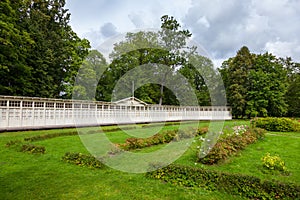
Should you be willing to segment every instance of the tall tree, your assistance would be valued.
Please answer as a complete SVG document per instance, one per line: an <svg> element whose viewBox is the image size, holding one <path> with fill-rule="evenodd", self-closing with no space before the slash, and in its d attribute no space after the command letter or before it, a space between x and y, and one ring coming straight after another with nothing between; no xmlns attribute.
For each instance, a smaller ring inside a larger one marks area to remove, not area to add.
<svg viewBox="0 0 300 200"><path fill-rule="evenodd" d="M32 69L25 61L27 53L27 49L33 42L28 33L20 27L19 21L21 17L19 10L21 3L17 1L13 3L9 0L4 0L0 2L0 69L0 94L9 95L27 95L31 93L30 84L30 80Z"/></svg>
<svg viewBox="0 0 300 200"><path fill-rule="evenodd" d="M186 77L193 88L198 100L198 104L202 106L210 106L211 104L211 100L209 90L208 92L207 80L205 80L203 76L205 72L209 72L213 68L213 64L211 60L203 56L197 55L193 55L189 60L193 59L192 63L188 62L180 69L179 68L179 73L180 73Z"/></svg>
<svg viewBox="0 0 300 200"><path fill-rule="evenodd" d="M239 118L245 116L246 107L247 101L246 103L247 87L248 83L247 81L249 72L253 65L253 57L250 52L248 48L245 46L239 50L234 58L229 59L222 64L220 71L224 79L224 83L226 88L227 98L229 104L232 108L232 114L235 118Z"/></svg>
<svg viewBox="0 0 300 200"><path fill-rule="evenodd" d="M286 94L285 98L288 105L288 110L287 115L293 117L299 117L300 115L300 103L299 105L300 99L300 64L298 63L293 62L291 57L284 58L286 59L281 58L282 65L287 69L287 73L288 83L289 84L287 93Z"/></svg>
<svg viewBox="0 0 300 200"><path fill-rule="evenodd" d="M65 0L35 0L28 2L27 9L28 16L24 21L23 28L28 31L35 42L31 49L31 51L27 58L27 62L34 68L34 72L32 74L32 84L39 87L34 88L34 94L39 96L54 97L59 97L64 90L65 82L72 82L72 76L79 68L81 63L88 52L89 45L88 41L80 39L72 30L69 24L70 14L67 9L64 8L65 4Z"/></svg>
<svg viewBox="0 0 300 200"><path fill-rule="evenodd" d="M187 39L193 35L187 30L181 30L181 26L176 19L172 16L165 15L161 17L161 31L157 34L159 34L159 38L160 44L163 48L167 50L165 54L162 55L162 64L169 66L173 72L178 66L183 66L186 61L186 57L185 59L186 54L190 54L194 53L195 49L190 49L186 46L187 42ZM165 72L164 71L161 79L161 83L160 96L159 105L162 105L163 101L164 86L166 79L170 72L169 70Z"/></svg>
<svg viewBox="0 0 300 200"><path fill-rule="evenodd" d="M81 40L72 30L68 24L70 17L68 10L64 8L65 4L65 0L37 0L15 1L6 1L0 3L4 6L9 4L11 9L6 6L5 18L12 18L8 22L13 25L9 26L16 36L9 38L7 33L5 33L6 48L6 52L11 51L14 59L3 56L4 62L11 62L6 74L6 79L1 84L1 88L14 88L9 90L5 90L3 94L48 97L60 97L65 93L66 87L74 82L75 74L87 53L88 53L89 43L87 40ZM23 41L24 37L29 39ZM2 26L4 23L1 17Z"/></svg>
<svg viewBox="0 0 300 200"><path fill-rule="evenodd" d="M96 50L91 50L86 58L82 64L82 65L76 77L76 82L74 86L72 84L70 87L67 94L72 96L73 99L88 100L96 100L96 95L97 87L99 87L98 82L98 80L102 73L103 73L107 66L106 60L100 52Z"/></svg>
<svg viewBox="0 0 300 200"><path fill-rule="evenodd" d="M271 54L267 52L268 53L257 55L255 58L253 69L251 69L248 79L249 84L248 85L246 114L249 116L277 116L275 117L283 116L287 111L287 105L285 101L285 95L287 91L287 75L286 71L283 66L280 62L278 58Z"/></svg>
<svg viewBox="0 0 300 200"><path fill-rule="evenodd" d="M278 58L269 53L256 55L249 52L248 48L244 47L237 53L236 57L231 58L224 62L221 69L219 69L224 79L228 101L232 108L232 113L235 118L261 116L281 116L285 114L287 110L287 106L285 100L285 95L287 91L287 77L286 70Z"/></svg>
<svg viewBox="0 0 300 200"><path fill-rule="evenodd" d="M136 95L145 101L151 103L151 102L161 104L179 104L172 92L166 88L166 81L172 77L178 67L182 67L186 60L184 56L192 50L186 48L186 39L191 36L188 30L180 30L180 24L172 17L164 16L161 18L162 24L161 26L162 30L158 32L148 32L128 33L125 39L126 40L114 45L114 50L109 57L113 60L108 69L103 75L99 84L103 87L99 87L99 99L104 100L111 100L111 94L116 82L128 71L138 66L150 64L153 69L153 73L160 77L159 86L160 84L159 95L155 92L158 88L158 84L150 84L143 86L137 90ZM148 91L152 94L150 98L144 95L142 91ZM127 87L127 91L131 91L131 89ZM161 66L168 66L167 69ZM129 83L128 87L132 87Z"/></svg>

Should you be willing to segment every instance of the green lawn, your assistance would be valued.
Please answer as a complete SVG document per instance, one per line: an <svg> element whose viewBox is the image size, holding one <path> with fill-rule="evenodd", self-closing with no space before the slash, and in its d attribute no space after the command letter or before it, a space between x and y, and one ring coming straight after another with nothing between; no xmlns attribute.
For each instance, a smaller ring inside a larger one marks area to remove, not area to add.
<svg viewBox="0 0 300 200"><path fill-rule="evenodd" d="M249 175L256 176L262 179L270 180L274 179L285 182L292 182L300 184L300 170L299 166L300 160L300 133L281 133L269 132L264 139L257 142L248 146L245 150L241 151L236 155L229 158L225 161L217 165L211 166L205 166L200 164L196 164L196 166L194 162L196 158L196 147L192 145L189 149L176 163L180 164L206 168L209 169L227 172L245 174ZM273 175L270 173L266 173L262 166L261 156L262 157L268 152L272 155L278 155L284 160L287 167L290 172L289 176L277 174Z"/></svg>
<svg viewBox="0 0 300 200"><path fill-rule="evenodd" d="M109 168L101 169L91 169L70 164L61 161L61 157L67 152L75 152L88 153L81 141L79 136L65 136L34 142L34 144L42 145L46 147L46 154L42 155L34 155L26 153L17 152L12 148L6 148L5 144L9 141L31 136L36 135L63 132L74 131L74 129L61 129L57 130L35 131L20 132L0 133L0 199L243 199L240 197L233 197L227 194L216 191L212 192L201 189L194 189L181 187L146 178L143 174L133 174L120 172ZM267 179L278 179L284 181L290 181L299 183L300 177L300 172L298 168L300 138L298 133L287 133L286 135L281 133L270 133L262 140L255 144L251 145L237 156L231 158L224 163L217 166L208 167L218 170L255 175ZM291 175L287 177L283 176L273 176L269 174L265 174L261 171L260 158L267 152L279 154L286 163L287 167L291 171ZM124 142L127 137L131 134L138 134L141 130L140 125L131 130L126 130L127 134L120 131L106 133L107 137L112 141L116 143ZM202 167L199 165L195 165L195 147L188 150L176 163ZM247 121L232 121L225 124L231 126L238 124L247 124ZM152 151L163 146L159 145L141 150L136 150L141 152L146 151ZM142 132L147 135L152 130L157 131L157 127L149 127ZM185 127L196 126L198 123L190 123L182 125ZM165 126L163 130L174 129L179 126ZM210 124L206 122L200 124L203 126ZM86 130L96 130L96 128L89 128ZM105 127L107 131L113 127Z"/></svg>

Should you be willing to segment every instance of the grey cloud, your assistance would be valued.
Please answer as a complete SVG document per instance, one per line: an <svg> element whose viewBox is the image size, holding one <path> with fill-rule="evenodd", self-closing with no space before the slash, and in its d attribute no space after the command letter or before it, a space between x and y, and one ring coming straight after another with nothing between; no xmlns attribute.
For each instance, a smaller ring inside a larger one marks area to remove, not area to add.
<svg viewBox="0 0 300 200"><path fill-rule="evenodd" d="M113 36L117 34L117 28L111 23L105 23L100 29L101 34L105 37L109 37Z"/></svg>
<svg viewBox="0 0 300 200"><path fill-rule="evenodd" d="M95 48L99 46L104 40L110 37L114 36L118 34L117 29L114 25L115 24L109 23L105 23L104 25L99 28L101 29L95 30L93 29L88 32L86 32L83 36L89 40L91 44L92 47Z"/></svg>
<svg viewBox="0 0 300 200"><path fill-rule="evenodd" d="M196 40L208 50L208 52L218 57L224 57L230 51L238 45L238 35L241 31L242 27L250 13L247 10L247 6L241 1L220 1L216 0L208 1L203 0L199 1L194 0L192 8L188 12L184 20L185 25L190 28Z"/></svg>
<svg viewBox="0 0 300 200"><path fill-rule="evenodd" d="M291 0L283 1L255 0L250 1L230 0L225 1L215 0L208 1L204 0L193 0L193 6L190 8L183 21L188 28L192 31L195 40L206 48L207 51L217 59L230 57L235 55L236 51L244 45L248 46L251 51L258 53L268 50L282 57L287 51L293 59L299 59L299 48L295 48L290 51L275 49L277 44L279 49L279 47L291 47L300 46L299 35L300 29L299 25L300 19L300 1ZM283 44L290 44L288 45L281 45Z"/></svg>

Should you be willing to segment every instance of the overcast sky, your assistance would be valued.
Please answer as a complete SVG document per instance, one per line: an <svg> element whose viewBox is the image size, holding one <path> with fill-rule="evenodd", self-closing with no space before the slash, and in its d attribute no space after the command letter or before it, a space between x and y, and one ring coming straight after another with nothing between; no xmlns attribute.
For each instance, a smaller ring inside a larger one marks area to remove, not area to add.
<svg viewBox="0 0 300 200"><path fill-rule="evenodd" d="M111 37L120 33L130 32L138 29L159 28L161 23L159 18L163 15L173 16L179 21L183 28L190 30L193 35L193 40L202 45L218 66L223 60L233 57L242 46L248 46L251 52L258 53L263 53L267 51L281 57L289 56L295 61L300 62L300 0L84 0L67 0L66 6L71 14L71 25L74 31L81 37L87 38L91 43L94 48Z"/></svg>

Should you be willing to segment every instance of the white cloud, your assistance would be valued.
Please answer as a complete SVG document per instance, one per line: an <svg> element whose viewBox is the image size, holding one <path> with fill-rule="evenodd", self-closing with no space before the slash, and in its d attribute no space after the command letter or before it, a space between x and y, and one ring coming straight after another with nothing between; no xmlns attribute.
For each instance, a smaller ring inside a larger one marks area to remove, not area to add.
<svg viewBox="0 0 300 200"><path fill-rule="evenodd" d="M297 59L298 58L299 60L300 51L300 47L299 42L296 41L292 42L274 41L276 42L267 42L265 46L265 50L277 56L285 58L285 57L289 57L292 55L298 55ZM296 60L296 57L295 58Z"/></svg>
<svg viewBox="0 0 300 200"><path fill-rule="evenodd" d="M197 20L197 24L203 25L204 27L209 28L210 27L210 23L209 22L205 16L202 17Z"/></svg>
<svg viewBox="0 0 300 200"><path fill-rule="evenodd" d="M192 32L195 40L206 48L209 53L213 55L216 59L222 59L234 56L237 50L244 46L248 46L251 51L255 53L262 53L266 50L276 52L278 56L285 55L289 55L295 60L299 59L299 48L300 44L298 38L299 38L300 28L299 24L300 20L300 1L296 0L284 0L280 1L266 0L254 0L250 1L230 0L225 1L217 0L193 0L193 5L189 10L184 18L184 22ZM279 36L280 42L275 41ZM281 50L277 50L279 46Z"/></svg>
<svg viewBox="0 0 300 200"><path fill-rule="evenodd" d="M123 33L137 29L160 28L160 17L166 14L173 16L180 22L183 28L187 28L192 32L194 40L201 45L216 59L222 60L234 56L239 49L243 46L248 46L251 51L255 53L262 53L266 50L281 55L289 54L294 59L300 61L299 52L300 40L299 36L300 30L300 0L251 0L247 1L233 0L166 0L162 1L154 0L90 0L86 1L76 0L67 0L67 7L70 8L71 16L71 25L80 37L85 36L94 44L98 44L108 36L116 32Z"/></svg>

